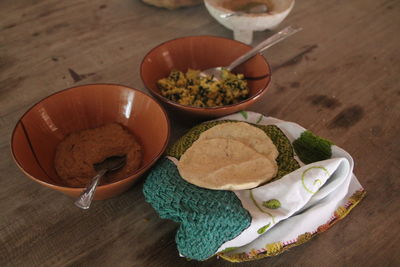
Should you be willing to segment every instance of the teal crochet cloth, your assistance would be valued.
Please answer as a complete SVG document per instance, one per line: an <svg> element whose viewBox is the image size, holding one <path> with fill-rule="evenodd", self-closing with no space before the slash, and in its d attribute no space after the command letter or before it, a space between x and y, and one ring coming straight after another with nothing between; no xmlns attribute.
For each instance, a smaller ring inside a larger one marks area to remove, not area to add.
<svg viewBox="0 0 400 267"><path fill-rule="evenodd" d="M205 260L214 255L219 247L225 242L234 238L250 225L251 221L251 217L247 211L242 206L240 201L233 192L227 191L210 190L198 187L191 184L182 179L174 163L167 159L162 159L153 169L147 178L145 182L143 190L146 201L150 203L159 214L161 218L169 219L181 223L176 236L176 241L179 252L185 257L197 260Z"/></svg>
<svg viewBox="0 0 400 267"><path fill-rule="evenodd" d="M179 252L185 257L198 260L204 260L214 255L222 244L236 237L250 225L252 219L247 210L243 208L240 201L233 192L204 189L191 184L182 179L174 163L167 159L162 159L151 171L145 182L143 191L147 202L149 202L162 218L170 219L180 224L176 237L176 241ZM271 125L266 126L251 124L265 132L271 139L279 151L279 155L277 159L278 167L278 174L271 180L276 180L300 167L298 163L293 157L293 149L290 142L284 134L277 126ZM174 144L168 148L166 155L179 159L184 152L196 141L201 133L219 124L237 121L224 120L205 122L192 128Z"/></svg>

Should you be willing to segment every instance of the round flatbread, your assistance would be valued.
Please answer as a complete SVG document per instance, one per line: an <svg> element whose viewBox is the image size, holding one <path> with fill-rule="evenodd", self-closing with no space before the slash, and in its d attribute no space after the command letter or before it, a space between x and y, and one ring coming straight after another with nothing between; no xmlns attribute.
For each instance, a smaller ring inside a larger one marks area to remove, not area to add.
<svg viewBox="0 0 400 267"><path fill-rule="evenodd" d="M266 133L260 129L249 124L244 122L230 122L217 125L204 132L200 135L198 140L220 138L226 138L233 139L242 143L252 148L259 153L265 155L270 159L274 161L277 157L279 153L276 147L272 141Z"/></svg>
<svg viewBox="0 0 400 267"><path fill-rule="evenodd" d="M277 166L275 161L271 161L269 158L243 143L231 138L216 138L212 139L204 139L198 140L183 154L178 163L178 169L183 179L197 186L210 189L223 190L237 190L253 188L273 178L277 172Z"/></svg>

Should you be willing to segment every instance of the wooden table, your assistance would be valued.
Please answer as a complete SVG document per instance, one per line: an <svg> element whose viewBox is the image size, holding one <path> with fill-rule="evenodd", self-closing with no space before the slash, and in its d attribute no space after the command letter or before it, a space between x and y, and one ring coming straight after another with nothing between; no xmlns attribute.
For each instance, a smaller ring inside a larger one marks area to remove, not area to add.
<svg viewBox="0 0 400 267"><path fill-rule="evenodd" d="M9 143L12 130L20 116L33 104L45 96L71 86L90 83L119 83L145 90L139 75L139 65L146 52L161 42L181 36L194 35L217 35L231 38L233 34L209 16L204 6L169 11L149 6L137 0L63 1L2 0L0 4L0 224L0 266L178 266L182 265L225 266L228 262L214 258L204 262L191 262L179 257L174 240L177 224L159 218L155 211L144 201L141 182L121 196L106 201L96 202L88 212L77 209L70 198L35 183L24 176L14 163L10 153ZM327 1L308 0L297 2L293 11L281 26L296 25L303 27L303 31L264 53L273 68L273 84L262 103L255 105L252 110L298 123L319 135L332 140L352 154L356 162L355 173L367 191L367 196L349 216L329 230L305 244L273 258L242 264L248 266L270 265L275 266L400 266L399 189L400 133L400 2L379 0ZM172 116L172 142L191 126L179 124ZM271 32L256 33L254 44L268 36Z"/></svg>

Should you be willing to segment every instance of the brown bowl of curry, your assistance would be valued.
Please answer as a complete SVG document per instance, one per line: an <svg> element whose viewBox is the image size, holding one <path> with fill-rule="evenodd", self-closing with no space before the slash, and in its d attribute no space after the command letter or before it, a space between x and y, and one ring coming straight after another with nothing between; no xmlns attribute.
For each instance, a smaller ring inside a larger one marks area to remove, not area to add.
<svg viewBox="0 0 400 267"><path fill-rule="evenodd" d="M148 95L138 90L121 85L113 84L90 84L70 88L60 91L41 100L30 108L18 121L12 135L11 146L13 156L16 163L26 176L42 185L74 197L78 197L96 172L92 165L101 162L106 158L121 153L126 154L127 162L125 166L111 175L103 178L95 193L94 199L105 199L118 195L127 190L152 166L163 153L168 143L170 131L169 119L160 104Z"/></svg>
<svg viewBox="0 0 400 267"><path fill-rule="evenodd" d="M219 117L249 108L253 104L261 99L269 87L271 80L271 71L268 62L261 54L257 55L236 68L232 72L226 74L227 79L220 84L213 84L212 79L200 80L196 78L198 71L219 66L226 66L243 54L249 51L252 47L237 41L221 37L209 36L192 36L174 39L163 43L150 50L143 59L140 72L143 83L150 93L164 103L169 109L202 118Z"/></svg>

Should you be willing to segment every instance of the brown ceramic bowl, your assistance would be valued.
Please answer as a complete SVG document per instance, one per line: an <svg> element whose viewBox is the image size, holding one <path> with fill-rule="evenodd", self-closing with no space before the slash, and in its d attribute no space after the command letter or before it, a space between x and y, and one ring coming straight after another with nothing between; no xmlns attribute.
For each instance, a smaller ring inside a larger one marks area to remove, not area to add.
<svg viewBox="0 0 400 267"><path fill-rule="evenodd" d="M43 185L74 197L79 196L83 189L67 187L62 184L56 173L53 162L56 148L59 142L67 135L73 132L96 127L113 122L118 122L130 130L137 138L143 149L143 160L140 169L125 179L109 184L98 186L94 199L106 199L117 195L125 191L163 154L168 142L170 129L168 117L162 107L152 98L141 91L120 85L106 84L93 84L74 87L60 91L41 100L27 111L18 122L13 132L11 143L12 153L15 161L22 171L30 178Z"/></svg>
<svg viewBox="0 0 400 267"><path fill-rule="evenodd" d="M258 55L234 69L233 72L238 73L243 73L247 79L250 92L249 98L239 103L222 107L208 108L201 108L182 105L167 99L161 95L156 83L159 79L167 77L172 70L178 70L186 72L188 68L202 70L213 67L220 66L227 66L240 56L251 49L252 47L237 41L225 38L212 36L190 36L171 40L163 43L152 49L144 58L141 64L141 77L144 84L151 94L158 98L173 110L179 110L186 114L194 115L197 117L218 117L246 109L260 99L263 94L267 91L271 81L271 71L268 63L262 55Z"/></svg>

